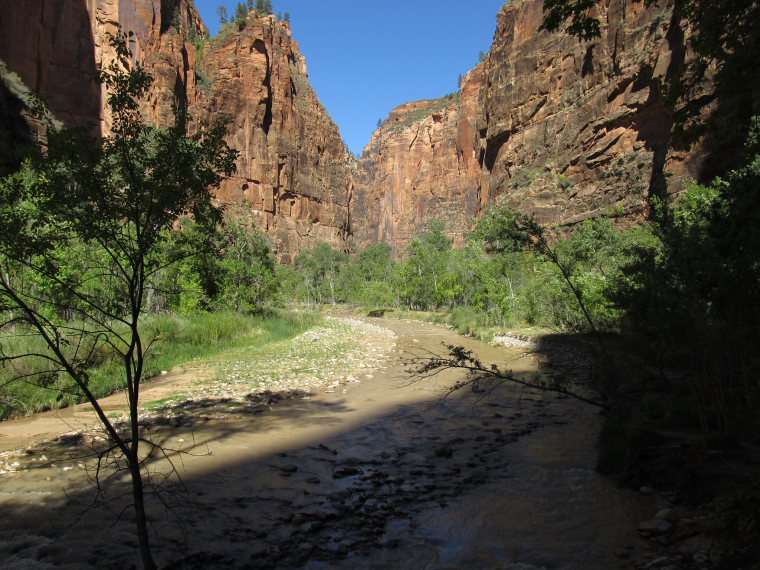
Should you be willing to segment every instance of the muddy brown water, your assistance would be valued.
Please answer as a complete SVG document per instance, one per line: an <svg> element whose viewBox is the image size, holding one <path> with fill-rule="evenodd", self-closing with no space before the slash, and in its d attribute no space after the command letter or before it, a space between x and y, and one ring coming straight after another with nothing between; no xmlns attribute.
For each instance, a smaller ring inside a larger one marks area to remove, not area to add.
<svg viewBox="0 0 760 570"><path fill-rule="evenodd" d="M167 568L250 568L483 570L487 569L606 570L629 567L616 553L627 547L639 548L636 525L651 509L648 499L619 488L593 471L599 419L597 410L569 399L506 387L489 394L460 391L441 401L443 391L462 376L453 370L423 381L410 383L405 360L428 351L442 352L441 343L465 344L487 362L507 363L518 374L534 374L539 362L519 350L493 347L423 323L373 319L397 333L397 348L388 367L340 391L284 401L265 414L232 414L225 418L205 417L185 427L152 426L151 436L187 453L169 454L185 486L182 494L176 482L165 488L174 507L169 513L156 507L151 514L156 559ZM24 459L32 469L0 476L0 551L3 568L139 568L129 509L114 523L124 505L125 477L117 476L105 482L107 504L89 508L93 495L91 460L80 459L82 445L36 446L34 454ZM30 441L42 431L32 417L26 435ZM13 443L24 439L23 422L15 422ZM155 472L166 472L168 461L157 459L150 467Z"/></svg>

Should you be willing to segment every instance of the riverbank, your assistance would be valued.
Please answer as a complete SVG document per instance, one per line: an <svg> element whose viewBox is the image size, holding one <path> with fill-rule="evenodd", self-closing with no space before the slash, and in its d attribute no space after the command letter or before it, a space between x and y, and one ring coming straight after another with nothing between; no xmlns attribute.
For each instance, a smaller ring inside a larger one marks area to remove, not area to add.
<svg viewBox="0 0 760 570"><path fill-rule="evenodd" d="M210 419L221 419L235 413L261 413L270 407L273 402L296 396L305 397L316 391L345 390L344 385L356 382L373 370L381 368L395 347L395 336L392 331L357 319L324 317L319 325L312 324L306 332L270 342L251 342L247 345L237 346L205 359L196 359L161 375L142 386L140 419L144 425L167 424L176 427ZM12 459L24 455L25 449L59 436L69 439L86 436L90 441L103 435L89 404L85 403L24 418L0 422L0 474L15 471ZM101 405L115 423L126 421L126 394L118 393L100 400Z"/></svg>

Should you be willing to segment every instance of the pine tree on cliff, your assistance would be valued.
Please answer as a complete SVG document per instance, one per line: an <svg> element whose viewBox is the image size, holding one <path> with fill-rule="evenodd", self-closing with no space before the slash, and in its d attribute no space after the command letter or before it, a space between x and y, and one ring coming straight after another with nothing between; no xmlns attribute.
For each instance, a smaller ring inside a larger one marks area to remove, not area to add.
<svg viewBox="0 0 760 570"><path fill-rule="evenodd" d="M228 19L228 14L227 7L223 5L222 5L217 8L217 15L219 19L220 24L223 25L227 24L229 20Z"/></svg>
<svg viewBox="0 0 760 570"><path fill-rule="evenodd" d="M242 3L238 3L236 9L235 18L235 22L238 26L239 30L244 30L247 20L248 12L246 4Z"/></svg>
<svg viewBox="0 0 760 570"><path fill-rule="evenodd" d="M256 0L255 8L257 15L268 15L273 13L273 8L271 0Z"/></svg>

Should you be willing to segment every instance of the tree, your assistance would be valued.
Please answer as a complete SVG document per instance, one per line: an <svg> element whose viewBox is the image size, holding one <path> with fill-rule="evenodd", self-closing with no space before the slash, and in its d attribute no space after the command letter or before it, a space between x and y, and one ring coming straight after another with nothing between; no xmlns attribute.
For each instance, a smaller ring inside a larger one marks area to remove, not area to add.
<svg viewBox="0 0 760 570"><path fill-rule="evenodd" d="M239 219L228 219L223 232L224 247L219 265L220 297L218 303L225 307L232 307L236 311L256 312L261 310L266 300L277 292L277 281L275 275L275 260L266 237L252 225Z"/></svg>
<svg viewBox="0 0 760 570"><path fill-rule="evenodd" d="M236 9L235 18L235 22L237 25L239 30L243 30L245 27L247 22L248 12L246 4L242 3L238 3Z"/></svg>
<svg viewBox="0 0 760 570"><path fill-rule="evenodd" d="M320 243L313 248L299 253L295 259L296 268L303 277L309 297L314 299L314 303L324 303L328 298L333 305L337 302L339 275L348 258L347 254L335 250L329 244Z"/></svg>
<svg viewBox="0 0 760 570"><path fill-rule="evenodd" d="M283 21L289 23L291 20L291 16L289 12L287 12L284 14L284 18Z"/></svg>
<svg viewBox="0 0 760 570"><path fill-rule="evenodd" d="M343 279L347 290L349 299L356 302L367 304L385 306L395 304L397 300L395 293L391 284L397 271L397 265L394 261L392 247L388 243L379 242L372 244L353 258L345 268Z"/></svg>
<svg viewBox="0 0 760 570"><path fill-rule="evenodd" d="M564 30L569 34L577 37L582 40L590 40L601 35L599 19L588 13L596 4L598 0L544 0L543 6L545 14L540 29L551 31L559 30L562 25L569 20Z"/></svg>
<svg viewBox="0 0 760 570"><path fill-rule="evenodd" d="M217 9L217 15L219 19L220 25L224 25L228 23L228 10L226 6L220 5Z"/></svg>
<svg viewBox="0 0 760 570"><path fill-rule="evenodd" d="M24 381L50 385L53 379L68 377L68 390L89 401L105 429L109 444L103 452L117 468L129 471L140 553L144 569L157 568L152 558L145 509L145 484L151 480L145 465L157 447L140 445L147 441L139 425L138 408L146 354L151 347L140 328L152 277L178 259L164 257L162 249L180 215L191 212L199 223L216 224L219 213L210 205L211 190L233 171L236 154L222 141L226 131L223 124L213 125L191 139L187 134L185 117L179 111L174 126L165 130L146 125L141 118L139 101L147 95L153 79L138 62L133 64L128 35L119 32L109 39L117 58L98 74L98 80L106 86L112 121L111 133L99 140L82 131L50 128L47 151L25 163L23 169L0 182L0 310L4 316L1 329L37 338L46 349L37 354L0 352L0 363L10 366L33 356L50 364L45 371L25 377ZM89 388L88 366L100 353L112 354L122 364L130 415L126 425L113 424ZM80 245L80 271L69 271L68 248ZM40 286L28 287L30 277ZM93 287L96 280L104 286Z"/></svg>
<svg viewBox="0 0 760 570"><path fill-rule="evenodd" d="M255 4L255 8L257 15L268 15L273 13L273 8L271 0L256 0ZM253 4L252 0L249 0L249 3Z"/></svg>
<svg viewBox="0 0 760 570"><path fill-rule="evenodd" d="M408 247L409 256L402 264L400 270L400 276L403 282L402 296L410 308L415 307L425 310L441 304L440 290L447 267L453 241L444 234L445 223L441 220L431 220L428 224L426 231L414 238Z"/></svg>

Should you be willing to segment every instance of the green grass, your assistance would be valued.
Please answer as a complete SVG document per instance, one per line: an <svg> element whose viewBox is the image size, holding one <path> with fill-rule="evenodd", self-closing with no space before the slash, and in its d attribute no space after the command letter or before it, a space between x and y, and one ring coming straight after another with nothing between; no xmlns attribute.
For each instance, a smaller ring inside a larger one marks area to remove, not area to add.
<svg viewBox="0 0 760 570"><path fill-rule="evenodd" d="M192 315L162 314L146 316L141 330L144 342L150 343L145 370L145 379L176 366L214 357L231 350L262 347L294 337L321 322L321 317L312 313L277 311L264 316L254 316L225 312ZM0 420L21 416L48 409L63 407L83 400L66 375L51 373L45 376L36 375L25 381L21 379L10 381L20 374L34 374L48 370L46 360L39 358L29 358L0 370ZM115 354L101 349L89 370L91 389L99 398L124 388L125 382L123 370ZM17 353L23 350L29 352L41 352L45 350L38 337L4 335L0 340L5 354Z"/></svg>

